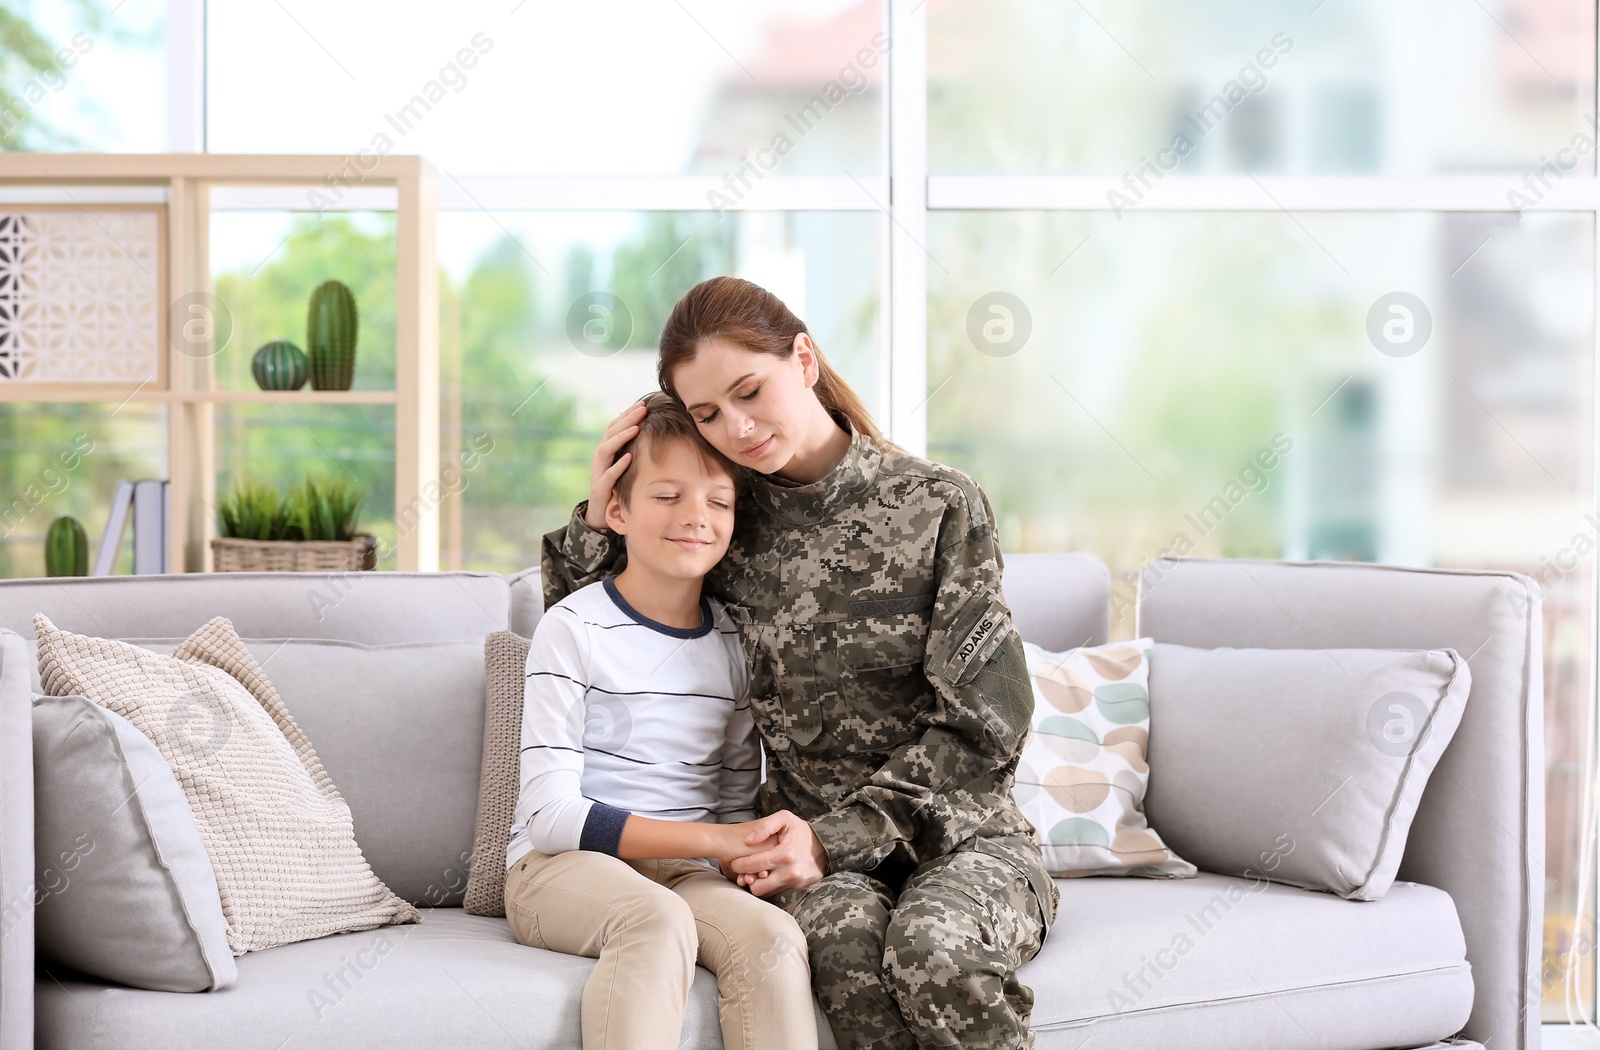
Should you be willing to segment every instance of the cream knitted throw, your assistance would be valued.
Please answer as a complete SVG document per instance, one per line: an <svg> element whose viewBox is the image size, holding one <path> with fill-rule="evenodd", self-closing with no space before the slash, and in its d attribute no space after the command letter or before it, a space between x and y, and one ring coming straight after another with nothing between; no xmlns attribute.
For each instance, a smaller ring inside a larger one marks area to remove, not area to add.
<svg viewBox="0 0 1600 1050"><path fill-rule="evenodd" d="M34 617L42 682L48 695L82 695L122 716L152 739L175 773L192 810L217 877L230 948L235 955L336 933L421 921L418 912L377 878L355 842L351 812L259 665L225 617L212 619L167 655L127 643L68 633L41 614Z"/></svg>

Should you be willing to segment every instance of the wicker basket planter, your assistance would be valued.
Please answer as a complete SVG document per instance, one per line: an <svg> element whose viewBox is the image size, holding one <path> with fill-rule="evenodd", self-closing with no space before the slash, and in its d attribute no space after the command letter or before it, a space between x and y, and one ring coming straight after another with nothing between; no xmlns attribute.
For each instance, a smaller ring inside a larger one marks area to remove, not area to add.
<svg viewBox="0 0 1600 1050"><path fill-rule="evenodd" d="M376 566L376 538L373 534L359 533L349 541L266 541L232 538L215 538L211 540L215 572L302 571L327 572L336 571L371 570Z"/></svg>

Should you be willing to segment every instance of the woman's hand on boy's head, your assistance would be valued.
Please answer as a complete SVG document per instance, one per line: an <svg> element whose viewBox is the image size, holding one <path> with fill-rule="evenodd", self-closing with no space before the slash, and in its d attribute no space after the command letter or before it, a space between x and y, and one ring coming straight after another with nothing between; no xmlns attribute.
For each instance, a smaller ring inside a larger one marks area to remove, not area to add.
<svg viewBox="0 0 1600 1050"><path fill-rule="evenodd" d="M595 451L591 466L591 489L585 516L586 523L597 530L606 528L605 511L616 480L626 468L632 457L631 451L619 459L616 451L638 434L638 426L645 414L645 406L641 400L630 406L611 421Z"/></svg>
<svg viewBox="0 0 1600 1050"><path fill-rule="evenodd" d="M826 853L807 821L787 809L750 823L744 842L751 847L764 847L775 838L776 846L761 849L750 855L734 858L730 865L734 871L746 876L752 893L765 897L785 889L806 887L820 881L826 873Z"/></svg>

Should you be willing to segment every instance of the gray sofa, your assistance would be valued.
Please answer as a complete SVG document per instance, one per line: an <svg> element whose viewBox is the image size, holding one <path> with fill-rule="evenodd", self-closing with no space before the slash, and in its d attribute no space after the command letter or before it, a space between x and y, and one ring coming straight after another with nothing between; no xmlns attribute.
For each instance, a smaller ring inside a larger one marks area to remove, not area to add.
<svg viewBox="0 0 1600 1050"><path fill-rule="evenodd" d="M1395 887L1380 901L1363 903L1271 883L1229 907L1226 876L1206 873L1187 881L1101 878L1062 880L1060 918L1044 950L1022 972L1037 994L1033 1020L1039 1047L1337 1050L1454 1046L1512 1050L1537 1048L1543 842L1539 609L1529 580L1513 574L1410 570L1363 565L1186 560L1150 568L1139 594L1139 633L1193 646L1453 648L1470 657L1472 688L1464 719L1424 794ZM482 638L495 629L530 633L542 610L536 570L508 578L492 574L247 574L0 581L0 890L7 905L31 899L34 874L30 702L37 683L30 615L42 610L65 630L167 645L216 614L229 617L257 654L351 807L358 840L380 878L423 910L424 922L288 945L238 958L238 984L217 993L185 994L126 989L36 967L31 913L23 907L0 940L0 1040L4 1047L212 1048L217 1047L579 1047L579 993L591 962L517 945L503 920L470 916L459 908L472 841L483 721ZM1004 586L1024 637L1056 650L1107 640L1109 577L1103 564L1084 554L1008 556ZM699 971L684 1026L684 1047L719 1047L714 978ZM1199 914L1211 916L1194 950L1174 965L1158 953ZM836 1045L819 1013L823 1047Z"/></svg>

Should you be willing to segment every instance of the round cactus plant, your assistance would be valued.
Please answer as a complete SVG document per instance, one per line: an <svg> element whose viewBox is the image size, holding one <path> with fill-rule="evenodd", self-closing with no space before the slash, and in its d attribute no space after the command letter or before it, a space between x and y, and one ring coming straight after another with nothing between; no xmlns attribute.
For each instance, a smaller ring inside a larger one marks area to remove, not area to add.
<svg viewBox="0 0 1600 1050"><path fill-rule="evenodd" d="M307 349L310 361L311 385L316 390L350 390L353 381L358 327L356 303L348 287L336 280L322 282L312 293L308 309L307 332Z"/></svg>
<svg viewBox="0 0 1600 1050"><path fill-rule="evenodd" d="M46 575L53 577L64 576L87 576L89 571L87 535L81 523L71 516L61 516L52 521L46 533L45 546Z"/></svg>
<svg viewBox="0 0 1600 1050"><path fill-rule="evenodd" d="M306 355L296 345L286 340L275 340L265 344L258 349L252 359L252 374L261 390L296 390L304 385L308 376Z"/></svg>

